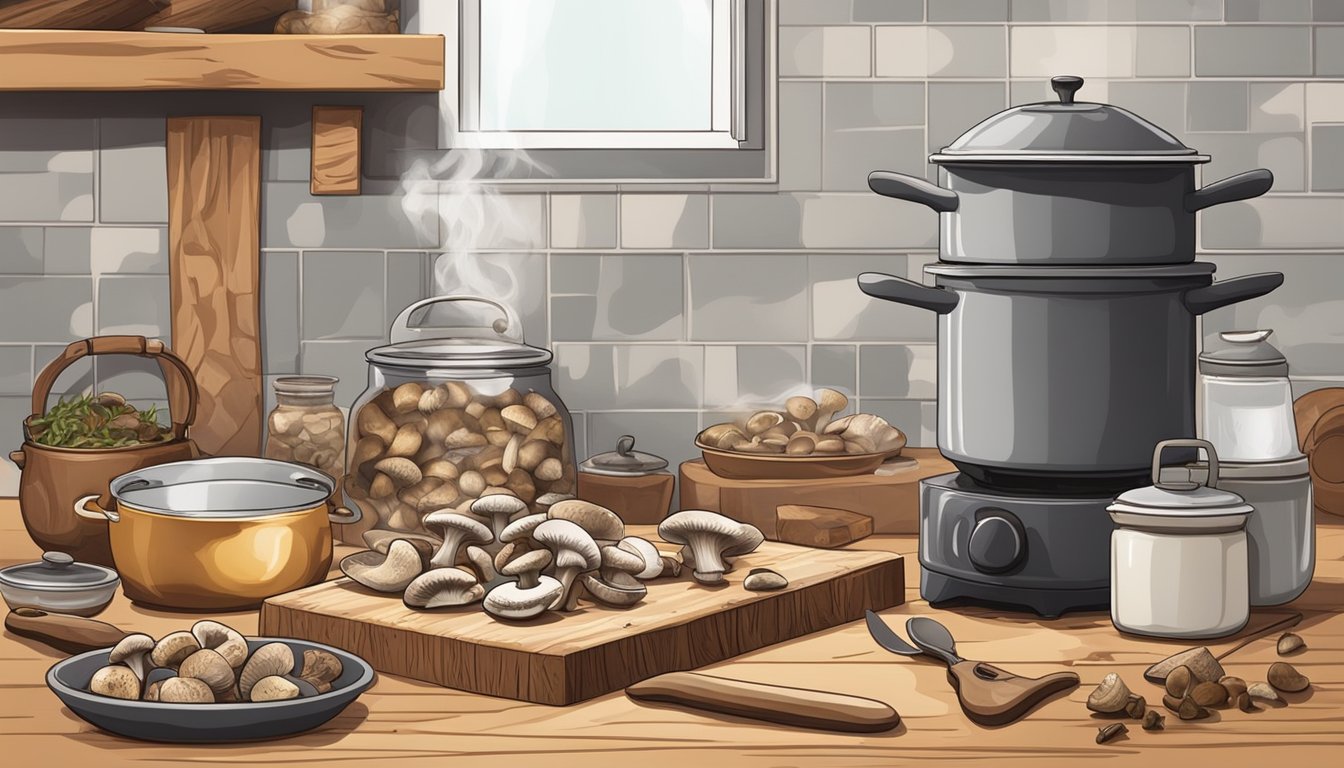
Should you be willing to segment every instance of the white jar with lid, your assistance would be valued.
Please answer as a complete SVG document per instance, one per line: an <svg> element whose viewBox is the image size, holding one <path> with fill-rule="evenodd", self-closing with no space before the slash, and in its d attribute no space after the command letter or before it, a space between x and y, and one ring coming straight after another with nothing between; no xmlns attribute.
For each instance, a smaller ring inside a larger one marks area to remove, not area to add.
<svg viewBox="0 0 1344 768"><path fill-rule="evenodd" d="M1199 360L1201 379L1201 437L1213 443L1222 458L1229 462L1289 461L1301 456L1294 418L1293 401L1286 358L1268 340L1272 330L1223 332L1219 338L1228 345L1223 349L1201 353Z"/></svg>
<svg viewBox="0 0 1344 768"><path fill-rule="evenodd" d="M1111 618L1120 631L1147 636L1184 639L1221 637L1243 629L1249 618L1249 567L1246 523L1253 510L1239 495L1218 488L1218 458L1212 444L1203 440L1178 439L1160 442L1155 449L1152 474L1154 485L1123 492L1107 509L1116 527L1111 539ZM1161 477L1161 454L1167 447L1199 447L1207 451L1209 472L1205 484Z"/></svg>

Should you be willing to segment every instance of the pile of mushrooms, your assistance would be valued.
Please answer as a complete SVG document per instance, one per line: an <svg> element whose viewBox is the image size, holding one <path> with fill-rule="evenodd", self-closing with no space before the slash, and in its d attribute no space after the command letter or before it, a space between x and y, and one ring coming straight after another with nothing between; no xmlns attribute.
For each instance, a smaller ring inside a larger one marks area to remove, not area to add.
<svg viewBox="0 0 1344 768"><path fill-rule="evenodd" d="M546 499L544 512L534 513L529 505L510 495L500 494L478 498L465 514L450 508L433 511L423 519L430 536L373 530L364 535L370 549L343 558L339 567L348 578L374 591L401 595L406 607L424 611L468 606L480 602L486 613L499 619L526 620L550 611L573 612L581 599L610 607L629 608L647 596L647 581L680 575L683 563L691 569L694 580L707 585L721 585L734 557L754 551L765 538L757 528L709 511L688 510L667 517L657 530L666 542L682 545L679 559L661 554L652 541L626 534L623 521L610 509L574 498Z"/></svg>
<svg viewBox="0 0 1344 768"><path fill-rule="evenodd" d="M198 622L189 631L175 631L157 640L141 632L125 636L109 653L109 664L94 673L87 689L92 693L113 698L170 703L199 704L274 701L317 695L329 691L344 669L338 657L324 650L308 649L297 659L289 645L278 641L265 644L250 653L246 639L238 631L218 622L206 620ZM149 680L154 670L167 670L169 674L156 674Z"/></svg>
<svg viewBox="0 0 1344 768"><path fill-rule="evenodd" d="M727 422L709 426L697 436L697 442L703 446L745 453L776 454L791 456L893 453L906 446L906 435L875 414L860 413L833 419L834 415L844 410L849 404L848 398L836 389L822 388L815 398L800 396L788 398L782 411L764 410L755 412L741 422Z"/></svg>

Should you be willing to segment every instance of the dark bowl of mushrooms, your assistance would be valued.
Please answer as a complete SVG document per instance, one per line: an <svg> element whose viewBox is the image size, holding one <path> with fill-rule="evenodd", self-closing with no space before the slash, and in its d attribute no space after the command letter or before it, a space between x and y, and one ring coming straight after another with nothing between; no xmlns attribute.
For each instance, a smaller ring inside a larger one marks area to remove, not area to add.
<svg viewBox="0 0 1344 768"><path fill-rule="evenodd" d="M264 740L294 735L318 727L333 718L374 683L374 670L363 659L334 647L288 638L245 638L221 624L205 621L186 631L172 633L156 641L146 635L129 635L114 647L76 655L57 663L47 673L47 685L80 718L108 732L133 739L172 743L216 743Z"/></svg>

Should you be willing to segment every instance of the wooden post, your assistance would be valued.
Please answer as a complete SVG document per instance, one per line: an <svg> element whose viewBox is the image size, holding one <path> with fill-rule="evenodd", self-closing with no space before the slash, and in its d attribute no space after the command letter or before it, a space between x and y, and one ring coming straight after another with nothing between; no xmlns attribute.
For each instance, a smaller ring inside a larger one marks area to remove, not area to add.
<svg viewBox="0 0 1344 768"><path fill-rule="evenodd" d="M172 349L193 369L200 393L198 416L191 434L201 450L210 455L258 455L261 442L262 406L262 373L259 334L260 116L169 118L167 133Z"/></svg>
<svg viewBox="0 0 1344 768"><path fill-rule="evenodd" d="M359 107L334 107L314 106L312 113L312 141L310 191L312 195L359 195L361 190L361 136L363 108Z"/></svg>

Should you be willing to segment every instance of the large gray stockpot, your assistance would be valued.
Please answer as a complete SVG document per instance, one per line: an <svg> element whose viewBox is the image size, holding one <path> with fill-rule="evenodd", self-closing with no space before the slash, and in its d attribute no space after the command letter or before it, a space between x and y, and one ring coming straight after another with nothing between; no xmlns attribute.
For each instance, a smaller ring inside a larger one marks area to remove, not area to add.
<svg viewBox="0 0 1344 768"><path fill-rule="evenodd" d="M879 170L869 175L870 188L879 194L923 204L940 213L940 259L945 262L982 264L1141 265L1190 263L1195 259L1195 213L1210 206L1260 196L1270 189L1274 176L1266 169L1248 171L1196 189L1195 166L1210 161L1168 133L1122 107L1073 100L1082 78L1062 75L1051 80L1060 101L1021 105L996 114L976 125L929 160L938 165L941 187L914 176Z"/></svg>
<svg viewBox="0 0 1344 768"><path fill-rule="evenodd" d="M857 283L869 296L938 312L938 448L964 473L979 482L999 488L1045 489L1062 492L1132 487L1150 473L1153 447L1161 440L1195 434L1195 317L1206 312L1268 293L1284 281L1280 273L1257 274L1214 283L1212 263L1152 267L1059 267L930 265L925 271L935 277L937 288L878 273L863 273Z"/></svg>

